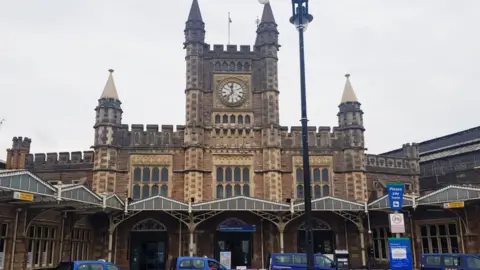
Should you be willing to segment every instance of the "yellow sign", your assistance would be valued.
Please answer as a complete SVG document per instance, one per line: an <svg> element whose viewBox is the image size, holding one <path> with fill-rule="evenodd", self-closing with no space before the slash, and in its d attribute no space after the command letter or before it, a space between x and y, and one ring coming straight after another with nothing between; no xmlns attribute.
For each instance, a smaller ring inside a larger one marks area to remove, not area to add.
<svg viewBox="0 0 480 270"><path fill-rule="evenodd" d="M33 201L34 197L34 195L29 193L19 192L14 192L13 198L15 199L27 201Z"/></svg>
<svg viewBox="0 0 480 270"><path fill-rule="evenodd" d="M444 208L464 208L464 206L465 206L463 201L456 201L458 202L454 202L444 203Z"/></svg>

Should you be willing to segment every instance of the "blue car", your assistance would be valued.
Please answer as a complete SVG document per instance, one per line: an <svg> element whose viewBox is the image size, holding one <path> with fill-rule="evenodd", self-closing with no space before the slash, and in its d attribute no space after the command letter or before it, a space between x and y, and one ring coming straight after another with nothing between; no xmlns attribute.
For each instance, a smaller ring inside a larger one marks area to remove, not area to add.
<svg viewBox="0 0 480 270"><path fill-rule="evenodd" d="M292 270L307 270L307 258L305 253L273 253L269 256L267 269L270 270L291 269ZM335 263L329 258L321 254L315 254L314 257L315 259L314 264L315 270L335 270L336 268Z"/></svg>
<svg viewBox="0 0 480 270"><path fill-rule="evenodd" d="M108 262L104 260L94 260L90 261L65 261L60 263L55 269L56 270L120 270L120 267L112 263Z"/></svg>
<svg viewBox="0 0 480 270"><path fill-rule="evenodd" d="M205 257L176 257L171 261L170 266L170 270L229 270L229 268L219 263L217 260Z"/></svg>

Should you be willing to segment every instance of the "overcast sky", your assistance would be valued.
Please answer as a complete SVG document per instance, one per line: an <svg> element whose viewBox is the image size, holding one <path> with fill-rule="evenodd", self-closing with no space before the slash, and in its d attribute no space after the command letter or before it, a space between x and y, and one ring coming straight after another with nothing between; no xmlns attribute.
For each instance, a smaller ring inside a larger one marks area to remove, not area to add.
<svg viewBox="0 0 480 270"><path fill-rule="evenodd" d="M94 110L108 75L107 69L115 69L114 76L124 111L123 123L133 124L184 124L184 107L185 69L183 44L183 32L191 0L160 1L102 0L67 1L63 0L0 0L0 118L7 119L0 129L0 158L5 159L5 149L11 146L12 136L26 136L32 138L32 152L48 152L88 150L93 143ZM396 1L374 0L312 0L310 9L315 18L306 34L308 112L311 125L335 126L346 73L351 73L351 81L365 113L366 141L370 153L379 153L397 148L407 142L418 142L475 126L479 95L475 93L480 75L480 37L478 33L480 0L408 0ZM299 125L300 107L297 31L288 23L291 9L289 0L271 0L279 28L281 46L279 67L281 114L282 125ZM257 0L198 0L207 29L207 42L211 44L227 44L227 13L232 12L231 39L233 44L253 44L255 37L255 19L261 15L262 7Z"/></svg>

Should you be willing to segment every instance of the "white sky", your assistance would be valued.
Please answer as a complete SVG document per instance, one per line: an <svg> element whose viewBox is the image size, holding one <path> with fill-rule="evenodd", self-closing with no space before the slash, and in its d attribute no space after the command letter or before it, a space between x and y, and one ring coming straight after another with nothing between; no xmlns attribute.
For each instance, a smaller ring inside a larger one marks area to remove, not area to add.
<svg viewBox="0 0 480 270"><path fill-rule="evenodd" d="M5 159L5 149L10 147L12 136L32 137L32 152L48 152L88 150L93 143L94 110L108 75L107 69L114 68L117 88L124 108L124 124L184 124L185 53L182 48L184 23L192 0L161 1L99 0L70 1L60 0L2 0L0 6L0 117L7 120L0 129L0 158ZM370 154L395 149L407 142L417 142L475 126L474 114L479 94L473 94L480 72L480 38L478 34L480 0L408 0L396 1L374 0L313 0L310 11L315 17L306 34L308 112L311 125L332 126L337 124L336 115L344 84L344 73L351 73L351 81L365 113L366 141ZM271 0L280 33L280 96L282 125L299 125L300 109L297 32L289 23L291 8L289 0ZM227 13L232 12L232 44L253 44L255 37L255 19L261 15L262 7L256 0L199 0L207 31L207 42L211 44L227 43Z"/></svg>

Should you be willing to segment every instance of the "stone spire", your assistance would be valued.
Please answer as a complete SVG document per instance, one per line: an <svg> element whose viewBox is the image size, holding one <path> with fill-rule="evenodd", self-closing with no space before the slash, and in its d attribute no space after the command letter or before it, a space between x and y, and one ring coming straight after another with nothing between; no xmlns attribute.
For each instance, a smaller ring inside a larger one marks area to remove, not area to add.
<svg viewBox="0 0 480 270"><path fill-rule="evenodd" d="M114 71L113 69L109 69L109 75L106 83L104 89L100 98L103 99L112 99L119 100L119 98L115 84L113 77L113 73Z"/></svg>
<svg viewBox="0 0 480 270"><path fill-rule="evenodd" d="M257 30L257 34L255 44L255 46L272 45L279 47L278 42L278 37L279 33L278 31L276 22L273 13L272 8L270 2L264 5L262 17L258 26Z"/></svg>
<svg viewBox="0 0 480 270"><path fill-rule="evenodd" d="M192 43L205 43L205 25L203 21L199 5L198 0L193 0L192 3L189 14L184 31L185 35L185 39L184 46Z"/></svg>
<svg viewBox="0 0 480 270"><path fill-rule="evenodd" d="M346 77L346 81L342 97L341 102L341 104L346 103L353 102L357 102L358 104L358 100L356 95L351 84L350 79L349 81L350 74L346 74L345 77Z"/></svg>
<svg viewBox="0 0 480 270"><path fill-rule="evenodd" d="M273 13L270 3L268 3L264 5L263 14L262 13L261 23L276 23Z"/></svg>

